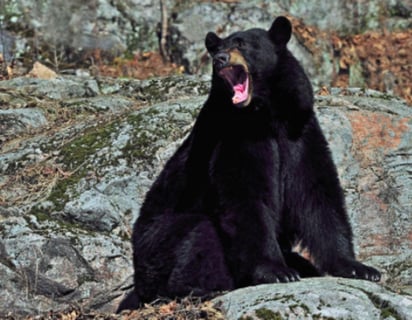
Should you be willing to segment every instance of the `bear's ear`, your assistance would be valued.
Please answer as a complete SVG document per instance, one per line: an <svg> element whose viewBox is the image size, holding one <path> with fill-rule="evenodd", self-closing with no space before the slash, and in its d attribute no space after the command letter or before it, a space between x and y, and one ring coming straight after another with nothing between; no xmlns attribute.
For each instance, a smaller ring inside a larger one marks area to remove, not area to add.
<svg viewBox="0 0 412 320"><path fill-rule="evenodd" d="M214 32L209 32L206 36L205 41L205 45L208 51L208 52L212 54L216 52L218 48L222 41L222 39L217 36Z"/></svg>
<svg viewBox="0 0 412 320"><path fill-rule="evenodd" d="M268 32L270 37L275 44L281 46L285 46L290 39L291 37L292 30L292 26L290 22L287 18L283 16L280 16L276 18Z"/></svg>

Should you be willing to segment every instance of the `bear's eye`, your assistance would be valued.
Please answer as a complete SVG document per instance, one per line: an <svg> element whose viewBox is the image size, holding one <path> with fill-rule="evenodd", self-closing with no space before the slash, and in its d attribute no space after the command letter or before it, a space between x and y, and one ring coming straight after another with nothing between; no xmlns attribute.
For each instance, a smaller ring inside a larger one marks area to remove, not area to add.
<svg viewBox="0 0 412 320"><path fill-rule="evenodd" d="M240 49L241 48L245 47L245 43L243 39L237 38L235 40L236 47Z"/></svg>

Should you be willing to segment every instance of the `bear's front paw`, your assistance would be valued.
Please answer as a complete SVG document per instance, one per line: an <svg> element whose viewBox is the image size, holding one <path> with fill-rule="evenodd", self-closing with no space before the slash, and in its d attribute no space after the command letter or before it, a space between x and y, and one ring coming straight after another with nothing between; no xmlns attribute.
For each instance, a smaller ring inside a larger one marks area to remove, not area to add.
<svg viewBox="0 0 412 320"><path fill-rule="evenodd" d="M265 283L269 283L290 282L299 281L300 279L299 273L295 270L291 268L285 266L269 264L264 264L266 265L261 265L256 268L253 275L253 284L255 285Z"/></svg>
<svg viewBox="0 0 412 320"><path fill-rule="evenodd" d="M331 269L328 273L334 276L343 277L348 278L363 279L376 282L380 281L381 275L379 271L372 267L363 264L357 261L347 260L340 261L332 270Z"/></svg>

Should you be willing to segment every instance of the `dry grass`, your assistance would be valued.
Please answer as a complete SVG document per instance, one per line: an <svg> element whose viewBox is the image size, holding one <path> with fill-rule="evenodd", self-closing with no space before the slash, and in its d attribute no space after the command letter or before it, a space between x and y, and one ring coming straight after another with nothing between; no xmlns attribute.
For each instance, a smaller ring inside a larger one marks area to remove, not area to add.
<svg viewBox="0 0 412 320"><path fill-rule="evenodd" d="M8 315L4 320L98 320L136 320L140 319L151 320L199 320L203 319L212 320L224 320L225 318L221 310L215 306L210 301L202 302L198 299L188 297L178 302L176 300L170 301L156 301L151 304L146 304L142 309L131 311L124 311L119 314L102 313L95 311L88 311L84 310L80 307L75 307L59 312L51 311L46 314L38 316L19 317L12 315Z"/></svg>
<svg viewBox="0 0 412 320"><path fill-rule="evenodd" d="M24 167L13 175L9 175L0 185L0 205L11 205L9 204L17 205L37 202L40 199L46 199L57 182L61 178L65 178L69 173L65 172L57 165L50 164L46 162L42 162Z"/></svg>

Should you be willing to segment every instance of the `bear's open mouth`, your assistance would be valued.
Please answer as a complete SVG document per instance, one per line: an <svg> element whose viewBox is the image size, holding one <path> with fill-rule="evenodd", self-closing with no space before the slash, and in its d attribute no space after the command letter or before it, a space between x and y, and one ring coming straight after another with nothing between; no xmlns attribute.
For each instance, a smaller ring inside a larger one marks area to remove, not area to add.
<svg viewBox="0 0 412 320"><path fill-rule="evenodd" d="M246 106L250 103L251 97L250 91L251 87L248 73L244 66L239 64L226 66L219 71L219 75L225 80L232 90L233 94L232 101L234 105L241 107Z"/></svg>

